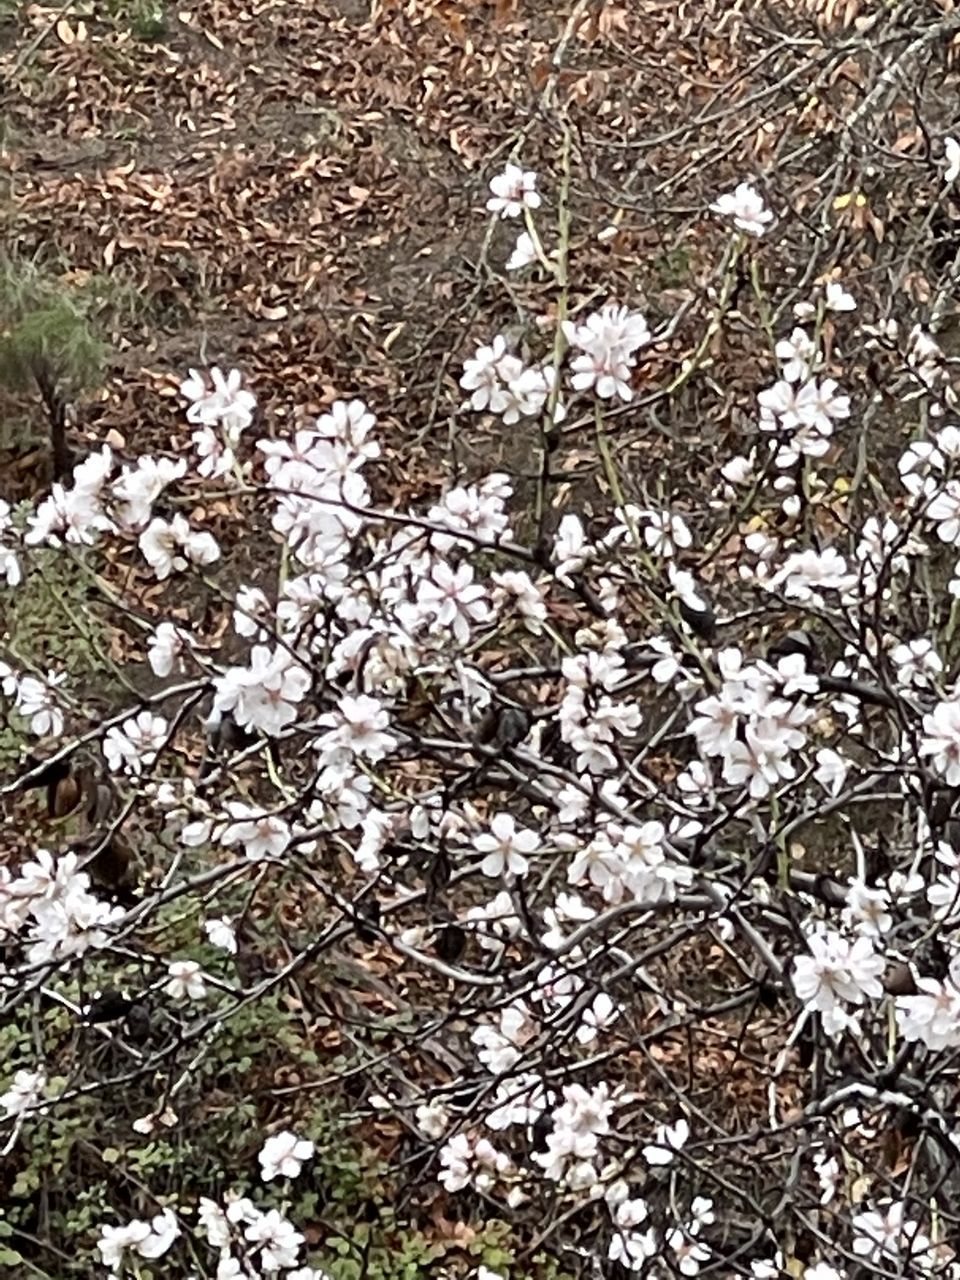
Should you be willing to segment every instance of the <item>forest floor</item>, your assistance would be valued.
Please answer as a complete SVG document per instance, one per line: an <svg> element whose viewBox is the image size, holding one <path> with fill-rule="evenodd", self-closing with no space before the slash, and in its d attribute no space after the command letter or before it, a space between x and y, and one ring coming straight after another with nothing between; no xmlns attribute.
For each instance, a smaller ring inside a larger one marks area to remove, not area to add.
<svg viewBox="0 0 960 1280"><path fill-rule="evenodd" d="M391 496L401 502L431 495L449 471L501 466L523 477L535 469L536 428L492 430L461 414L457 379L463 357L501 328L517 335L525 315L555 312L554 286L536 271L519 282L504 272L516 225L492 227L484 208L489 178L514 156L539 173L547 218L554 221L561 190L571 211L571 312L611 298L643 308L660 329L684 307L690 316L648 360L640 376L649 383L665 383L700 338L703 288L722 256L728 232L705 212L709 199L761 165L772 144L762 124L779 109L778 59L762 55L764 19L743 23L740 4L643 0L627 4L558 0L373 0L207 0L175 6L151 0L50 6L0 4L0 72L5 84L0 139L0 231L7 253L37 261L67 286L97 282L108 296L111 349L107 379L77 403L78 433L93 445L116 429L133 451L184 446L186 436L174 384L190 365L240 366L277 427L342 395L367 398L397 449ZM641 472L681 432L680 465L736 431L725 396L703 387L668 434L650 411L618 415L620 465ZM0 461L22 476L25 496L49 479L35 457L30 422L9 424ZM575 478L591 471L590 425L570 425L560 466ZM169 397L167 414L157 413L157 395Z"/></svg>

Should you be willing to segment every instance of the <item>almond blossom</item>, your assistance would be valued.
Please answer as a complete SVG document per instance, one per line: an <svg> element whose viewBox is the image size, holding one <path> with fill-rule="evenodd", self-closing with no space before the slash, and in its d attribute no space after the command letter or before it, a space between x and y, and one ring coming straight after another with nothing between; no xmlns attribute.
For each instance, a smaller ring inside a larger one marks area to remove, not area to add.
<svg viewBox="0 0 960 1280"><path fill-rule="evenodd" d="M111 770L138 775L155 761L158 754L165 744L169 733L169 725L165 718L146 710L126 720L119 726L113 726L108 730L103 742L104 755Z"/></svg>
<svg viewBox="0 0 960 1280"><path fill-rule="evenodd" d="M938 702L932 711L923 717L923 736L919 748L921 756L930 757L932 767L943 776L949 786L960 786L960 700L953 699Z"/></svg>
<svg viewBox="0 0 960 1280"><path fill-rule="evenodd" d="M808 932L806 940L810 954L797 956L791 978L795 992L808 1010L822 1013L827 1030L844 1025L836 1015L842 1015L843 1004L862 1005L871 999L879 999L883 994L882 977L885 966L883 958L875 952L873 939L863 935L851 942L834 930Z"/></svg>
<svg viewBox="0 0 960 1280"><path fill-rule="evenodd" d="M765 205L762 197L751 184L742 181L733 192L722 195L710 206L710 210L722 216L732 218L735 224L740 230L757 237L762 236L775 216Z"/></svg>
<svg viewBox="0 0 960 1280"><path fill-rule="evenodd" d="M221 425L231 440L236 441L242 432L251 424L257 398L249 391L242 388L242 375L237 368L226 374L215 365L209 371L209 382L198 370L190 369L188 378L180 384L180 394L190 402L186 417L189 422L208 426Z"/></svg>
<svg viewBox="0 0 960 1280"><path fill-rule="evenodd" d="M164 986L165 993L177 1002L185 1000L196 1001L204 999L207 991L201 966L196 961L182 960L170 962L168 966L168 980Z"/></svg>
<svg viewBox="0 0 960 1280"><path fill-rule="evenodd" d="M242 844L247 858L254 861L269 857L277 857L284 852L290 843L291 833L287 822L281 817L238 801L228 801L226 807L233 821L224 828L219 836L221 844L228 846Z"/></svg>
<svg viewBox="0 0 960 1280"><path fill-rule="evenodd" d="M600 312L591 313L583 323L564 321L562 327L568 342L580 351L571 361L573 387L580 391L593 389L600 399L617 398L629 402L634 395L630 384L637 352L652 340L644 315L625 306L608 304Z"/></svg>
<svg viewBox="0 0 960 1280"><path fill-rule="evenodd" d="M495 175L490 181L491 196L487 202L487 210L498 214L502 219L518 217L526 209L536 210L541 204L541 196L536 189L537 177L536 172L521 169L518 165L508 163L500 174Z"/></svg>
<svg viewBox="0 0 960 1280"><path fill-rule="evenodd" d="M296 1178L299 1174L303 1164L314 1155L314 1142L298 1137L290 1131L285 1130L267 1138L258 1155L258 1160L261 1166L261 1177L263 1181L270 1181L277 1177Z"/></svg>
<svg viewBox="0 0 960 1280"><path fill-rule="evenodd" d="M528 855L537 850L541 841L536 833L524 828L518 828L513 817L506 812L494 814L489 823L489 833L481 833L474 838L474 847L481 853L485 855L481 863L481 871L485 875L494 879L504 875L525 875L529 868Z"/></svg>
<svg viewBox="0 0 960 1280"><path fill-rule="evenodd" d="M286 648L272 650L264 645L255 645L251 651L249 667L232 667L214 681L214 711L221 714L230 713L242 729L256 730L274 737L297 718L297 706L304 698L312 682L311 674L294 659Z"/></svg>

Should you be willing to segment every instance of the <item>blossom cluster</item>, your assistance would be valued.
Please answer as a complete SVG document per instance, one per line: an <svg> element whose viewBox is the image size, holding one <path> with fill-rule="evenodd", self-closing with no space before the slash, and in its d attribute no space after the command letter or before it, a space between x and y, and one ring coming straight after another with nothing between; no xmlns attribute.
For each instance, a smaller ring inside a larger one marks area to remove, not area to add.
<svg viewBox="0 0 960 1280"><path fill-rule="evenodd" d="M326 912L382 953L471 994L456 1015L427 1031L464 1077L420 1090L403 1077L361 1103L402 1114L410 1142L436 1145L435 1178L450 1197L469 1192L519 1215L545 1193L599 1224L595 1254L633 1273L690 1275L727 1265L719 1206L697 1177L727 1150L714 1122L684 1098L633 1086L637 1053L669 1082L672 1031L683 1029L690 1058L731 1012L768 1001L789 1028L769 1071L769 1131L785 1144L801 1121L776 1091L805 1035L840 1089L861 1088L874 1114L846 1119L841 1096L812 1100L792 1176L814 1207L849 1210L808 1266L771 1251L733 1274L759 1280L790 1270L809 1280L845 1280L851 1255L864 1267L957 1277L960 1271L938 1216L898 1173L865 1179L862 1154L890 1111L917 1106L948 1149L960 1143L939 1077L912 1095L890 1086L891 1061L960 1050L960 853L931 798L960 785L960 690L950 652L953 627L904 604L918 579L949 602L960 597L960 428L941 419L950 405L950 362L925 329L910 330L901 352L911 391L933 425L900 452L897 501L861 512L823 478L858 423L836 361L862 305L834 274L796 305L789 334L771 339L770 384L750 398L748 452L726 461L702 508L686 494L617 498L603 511L558 509L531 550L512 541L528 522L503 471L460 480L411 511L374 500L383 448L367 401L345 397L290 433L253 439L257 400L237 370L192 371L180 386L195 457L124 460L103 444L18 525L0 505L0 577L15 591L34 548L119 546L150 581L217 572L221 546L206 528L198 482L230 477L267 506L282 569L229 587L223 619L230 648L182 609L146 628L147 662L160 682L190 676L186 701L141 700L90 733L116 786L154 819L169 866L150 884L158 903L207 892L198 912L177 917L179 954L160 958L158 991L184 1040L203 1035L235 996L248 929L251 904L215 896L228 883L283 884L291 901L290 972L325 943L326 918L301 946L292 936ZM655 340L641 311L614 303L556 325L552 355L533 358L500 333L466 360L460 382L472 411L539 422L550 449L567 412L562 385L597 409L632 401L641 353ZM125 912L94 887L76 852L40 852L0 872L0 939L49 974L79 972L74 961L136 957L111 944ZM199 1201L197 1241L216 1251L216 1275L322 1280L302 1259L306 1236L277 1208L233 1194ZM0 692L32 735L56 744L81 719L64 671L37 672L2 663ZM160 1202L158 1215L101 1227L100 1258L112 1272L167 1256L187 1232L180 1208ZM511 165L491 183L490 213L528 225L510 263L547 263L532 217L542 204L534 172ZM5 1078L0 1106L15 1132L57 1103L46 1063ZM775 215L747 182L710 206L736 228L730 259L772 228ZM286 1128L265 1137L257 1159L262 1183L298 1177L315 1153L312 1140ZM904 846L866 849L852 817L860 800L890 802L912 819ZM845 817L832 865L811 870L804 835L839 810ZM165 1096L132 1127L143 1136L180 1122ZM703 990L734 972L733 989L711 1009ZM724 580L714 561L735 541L737 569ZM884 350L901 338L887 323L866 336ZM926 572L939 553L950 556L942 587ZM740 519L743 493L757 497L762 518ZM21 974L19 954L1 973L7 990ZM720 512L727 532L714 541L707 516ZM204 958L186 953L189 926ZM770 642L783 616L794 630Z"/></svg>
<svg viewBox="0 0 960 1280"><path fill-rule="evenodd" d="M217 1280L240 1280L251 1277L270 1279L282 1273L284 1280L329 1280L321 1269L301 1264L300 1255L306 1237L278 1210L260 1208L250 1198L228 1191L222 1205L208 1197L201 1197L197 1212L198 1223L197 1244L202 1240L219 1254L215 1271L209 1273ZM163 1258L184 1231L174 1211L166 1209L150 1221L134 1220L121 1226L103 1225L98 1248L104 1265L115 1273L124 1268L130 1254L145 1259Z"/></svg>
<svg viewBox="0 0 960 1280"><path fill-rule="evenodd" d="M41 848L33 860L25 862L15 876L8 867L0 866L0 940L21 938L26 945L27 962L34 964L57 962L82 955L87 949L105 947L111 939L111 925L124 915L123 909L104 902L91 888L90 876L80 868L78 856L71 852L58 857Z"/></svg>

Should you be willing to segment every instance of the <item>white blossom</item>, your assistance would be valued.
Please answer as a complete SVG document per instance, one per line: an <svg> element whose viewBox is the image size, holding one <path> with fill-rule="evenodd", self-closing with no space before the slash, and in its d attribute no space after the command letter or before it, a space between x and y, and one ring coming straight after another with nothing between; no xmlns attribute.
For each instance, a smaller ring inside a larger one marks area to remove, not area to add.
<svg viewBox="0 0 960 1280"><path fill-rule="evenodd" d="M506 270L511 271L520 270L536 261L538 256L535 245L530 235L526 232L521 232L518 237L514 248L506 264Z"/></svg>
<svg viewBox="0 0 960 1280"><path fill-rule="evenodd" d="M932 767L943 776L949 786L960 786L960 700L939 701L933 711L923 716L923 731L925 735L921 740L919 750L921 755L931 757Z"/></svg>
<svg viewBox="0 0 960 1280"><path fill-rule="evenodd" d="M710 206L711 210L721 216L731 218L739 229L753 236L762 236L773 219L774 215L765 205L762 197L751 184L742 181L733 192L722 195Z"/></svg>
<svg viewBox="0 0 960 1280"><path fill-rule="evenodd" d="M8 1090L0 1096L0 1106L7 1117L23 1115L37 1107L47 1083L47 1076L42 1070L32 1071L20 1069L16 1072L12 1083Z"/></svg>
<svg viewBox="0 0 960 1280"><path fill-rule="evenodd" d="M537 177L535 172L523 169L511 163L506 165L503 171L492 178L489 185L491 194L486 207L491 212L497 213L502 218L514 218L520 216L524 208L535 210L541 206L541 196L536 189Z"/></svg>
<svg viewBox="0 0 960 1280"><path fill-rule="evenodd" d="M946 162L946 166L943 176L944 183L951 186L960 176L960 141L950 135L944 138L944 146Z"/></svg>
<svg viewBox="0 0 960 1280"><path fill-rule="evenodd" d="M581 353L571 360L573 388L580 391L593 389L600 399L618 398L626 402L632 399L631 375L639 349L651 342L651 335L643 315L624 306L611 304L592 314L583 322L564 321L562 327L568 342Z"/></svg>
<svg viewBox="0 0 960 1280"><path fill-rule="evenodd" d="M201 967L196 961L182 960L168 963L168 980L163 988L166 994L176 1001L188 1000L193 1001L205 998L206 988Z"/></svg>
<svg viewBox="0 0 960 1280"><path fill-rule="evenodd" d="M237 941L233 923L227 916L213 919L208 919L203 922L203 929L212 945L231 954L236 954L238 949Z"/></svg>
<svg viewBox="0 0 960 1280"><path fill-rule="evenodd" d="M307 1139L299 1138L290 1131L284 1130L266 1139L258 1155L258 1159L261 1166L261 1177L263 1181L269 1181L277 1177L296 1178L300 1172L303 1164L314 1155L314 1144Z"/></svg>
<svg viewBox="0 0 960 1280"><path fill-rule="evenodd" d="M489 830L474 837L474 847L484 855L480 870L488 877L496 878L506 874L523 876L530 866L527 856L538 848L540 841L535 832L517 826L513 817L507 813L498 813L490 819Z"/></svg>
<svg viewBox="0 0 960 1280"><path fill-rule="evenodd" d="M664 1124L658 1126L654 1142L642 1148L642 1155L648 1164L656 1166L669 1165L674 1159L676 1153L684 1147L689 1137L689 1125L685 1118L680 1117L673 1126Z"/></svg>
<svg viewBox="0 0 960 1280"><path fill-rule="evenodd" d="M115 772L121 771L134 775L140 775L144 768L154 763L168 736L169 726L165 718L143 709L137 716L124 720L120 726L112 726L106 733L103 743L104 755L111 770Z"/></svg>

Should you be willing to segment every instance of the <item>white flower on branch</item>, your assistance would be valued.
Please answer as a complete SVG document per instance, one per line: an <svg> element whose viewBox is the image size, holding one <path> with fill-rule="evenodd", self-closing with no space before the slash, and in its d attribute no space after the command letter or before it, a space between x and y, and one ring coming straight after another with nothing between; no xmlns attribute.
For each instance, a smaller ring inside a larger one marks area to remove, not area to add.
<svg viewBox="0 0 960 1280"><path fill-rule="evenodd" d="M737 227L748 234L758 237L763 235L774 218L773 213L767 208L761 195L750 183L742 182L732 192L721 195L710 207L711 211L723 217L731 218Z"/></svg>
<svg viewBox="0 0 960 1280"><path fill-rule="evenodd" d="M561 519L555 536L553 548L553 557L556 564L556 577L566 585L571 585L571 575L581 572L588 561L596 552L596 548L587 540L581 520L577 515L570 513Z"/></svg>
<svg viewBox="0 0 960 1280"><path fill-rule="evenodd" d="M155 675L161 678L168 677L178 664L178 660L189 648L191 637L181 628L170 622L161 622L157 626L148 643L148 662Z"/></svg>
<svg viewBox="0 0 960 1280"><path fill-rule="evenodd" d="M443 562L437 562L432 569L431 576L420 583L417 592L417 603L428 617L433 628L439 630L450 630L457 643L464 644L469 640L473 624L487 620L490 611L485 588L474 581L474 569L466 561L455 569Z"/></svg>
<svg viewBox="0 0 960 1280"><path fill-rule="evenodd" d="M636 363L636 352L651 341L651 335L644 316L624 306L609 304L600 311L590 314L584 322L563 321L562 328L568 342L581 352L571 360L573 388L580 391L593 390L600 399L619 398L628 403L632 398L631 375Z"/></svg>
<svg viewBox="0 0 960 1280"><path fill-rule="evenodd" d="M594 999L593 1003L584 1010L580 1026L577 1028L576 1037L579 1043L585 1045L592 1044L597 1038L599 1034L610 1029L622 1015L622 1011L605 992L600 992Z"/></svg>
<svg viewBox="0 0 960 1280"><path fill-rule="evenodd" d="M249 391L242 388L243 377L240 371L233 368L227 375L215 365L209 372L209 382L198 370L190 369L188 378L180 384L180 394L191 403L186 414L188 422L209 427L221 425L231 442L236 442L243 430L250 426L256 406L256 397Z"/></svg>
<svg viewBox="0 0 960 1280"><path fill-rule="evenodd" d="M213 711L221 715L230 713L241 728L276 736L297 718L297 707L306 695L312 682L310 674L286 649L278 647L274 652L264 645L255 645L251 651L249 667L232 667L214 681Z"/></svg>
<svg viewBox="0 0 960 1280"><path fill-rule="evenodd" d="M290 1269L296 1265L298 1252L306 1239L278 1210L272 1209L259 1214L244 1230L244 1239L260 1250L259 1263L263 1270L271 1273L284 1269Z"/></svg>
<svg viewBox="0 0 960 1280"><path fill-rule="evenodd" d="M28 518L28 528L22 539L27 547L45 545L57 548L65 542L72 545L93 546L101 532L110 532L114 525L104 511L99 491L87 490L76 486L68 490L58 482L51 487L50 494L41 502L35 513Z"/></svg>
<svg viewBox="0 0 960 1280"><path fill-rule="evenodd" d="M933 978L920 977L915 980L918 994L897 997L895 1004L898 1030L907 1043L921 1042L934 1053L949 1048L960 1047L960 991L950 978L942 982Z"/></svg>
<svg viewBox="0 0 960 1280"><path fill-rule="evenodd" d="M824 298L824 304L827 310L837 313L850 312L856 310L856 301L852 295L846 291L841 282L834 280L828 282L825 287Z"/></svg>
<svg viewBox="0 0 960 1280"><path fill-rule="evenodd" d="M515 1125L531 1126L537 1122L553 1100L553 1092L546 1089L541 1078L531 1072L516 1076L509 1076L499 1082L493 1101L493 1106L484 1119L486 1126L495 1132L501 1132Z"/></svg>
<svg viewBox="0 0 960 1280"><path fill-rule="evenodd" d="M508 1156L500 1152L486 1139L471 1133L457 1133L450 1138L440 1152L441 1171L438 1179L448 1192L453 1192L472 1185L481 1192L489 1192L511 1168L511 1162Z"/></svg>
<svg viewBox="0 0 960 1280"><path fill-rule="evenodd" d="M873 937L882 937L892 928L893 918L890 912L890 896L886 889L878 887L872 888L859 879L851 879L848 886L845 905L841 915L844 924L859 933Z"/></svg>
<svg viewBox="0 0 960 1280"><path fill-rule="evenodd" d="M699 1275L701 1264L709 1261L712 1256L711 1248L704 1242L678 1228L674 1228L666 1234L666 1243L673 1253L677 1268L682 1276L691 1277Z"/></svg>
<svg viewBox="0 0 960 1280"><path fill-rule="evenodd" d="M775 353L782 366L782 377L788 383L806 382L811 376L817 366L817 349L814 340L802 327L795 327L789 338L780 339L775 345Z"/></svg>
<svg viewBox="0 0 960 1280"><path fill-rule="evenodd" d="M619 1264L628 1271L635 1272L644 1271L649 1260L658 1253L658 1242L655 1230L651 1228L643 1232L636 1229L647 1221L649 1211L645 1201L639 1198L623 1199L617 1206L613 1216L616 1229L608 1247L607 1259Z"/></svg>
<svg viewBox="0 0 960 1280"><path fill-rule="evenodd" d="M67 672L57 673L49 670L44 681L32 675L25 675L18 682L15 694L15 705L19 714L29 722L30 730L36 736L57 738L63 733L65 722L63 713L56 701L56 689L66 682Z"/></svg>
<svg viewBox="0 0 960 1280"><path fill-rule="evenodd" d="M238 636L265 640L267 635L261 624L269 618L270 610L269 602L263 591L257 587L241 585L236 592L233 620L234 631Z"/></svg>
<svg viewBox="0 0 960 1280"><path fill-rule="evenodd" d="M170 522L158 517L154 518L138 538L140 550L160 581L166 580L173 571L181 572L191 564L202 567L215 562L220 556L220 548L211 534L192 530L184 517L176 514Z"/></svg>
<svg viewBox="0 0 960 1280"><path fill-rule="evenodd" d="M649 549L656 555L666 558L673 557L678 549L688 549L692 544L692 536L688 527L682 518L667 511L650 511L642 512L645 523L643 538Z"/></svg>
<svg viewBox="0 0 960 1280"><path fill-rule="evenodd" d="M207 993L203 973L200 965L196 961L182 960L168 963L168 980L164 986L164 992L176 1001L190 1000L195 1001L204 999Z"/></svg>
<svg viewBox="0 0 960 1280"><path fill-rule="evenodd" d="M489 822L489 832L481 833L474 838L474 846L478 852L485 855L481 863L481 872L492 879L507 875L523 876L529 868L528 855L536 851L541 843L535 832L517 825L512 815L502 812L494 815Z"/></svg>
<svg viewBox="0 0 960 1280"><path fill-rule="evenodd" d="M512 371L503 363L507 355L507 340L502 334L495 336L489 345L477 347L473 357L465 361L459 385L471 393L469 405L477 412L501 413L508 403L503 374Z"/></svg>
<svg viewBox="0 0 960 1280"><path fill-rule="evenodd" d="M830 748L823 748L818 750L815 757L817 766L813 773L813 777L831 796L837 796L843 788L847 773L847 763L837 752Z"/></svg>
<svg viewBox="0 0 960 1280"><path fill-rule="evenodd" d="M125 466L120 476L111 487L112 513L119 527L130 532L141 530L151 519L153 503L168 485L186 474L187 462L184 457L176 461L166 458L155 459L148 454L139 458L135 466Z"/></svg>
<svg viewBox="0 0 960 1280"><path fill-rule="evenodd" d="M289 826L283 818L239 801L227 801L226 808L233 820L220 834L220 842L227 847L242 844L247 858L254 861L269 857L277 857L285 851L289 844L291 835Z"/></svg>
<svg viewBox="0 0 960 1280"><path fill-rule="evenodd" d="M733 785L746 785L752 799L763 799L782 781L789 780L796 776L796 770L788 756L790 746L775 719L765 718L746 726L743 739L732 742L727 750L723 771L724 780Z"/></svg>
<svg viewBox="0 0 960 1280"><path fill-rule="evenodd" d="M150 1234L150 1224L140 1220L135 1220L123 1226L104 1225L100 1228L101 1234L97 1246L103 1264L111 1271L118 1272L123 1264L125 1255L128 1250L134 1249L145 1241Z"/></svg>
<svg viewBox="0 0 960 1280"><path fill-rule="evenodd" d="M12 1083L6 1092L0 1095L0 1107L6 1117L23 1116L38 1107L47 1083L47 1077L44 1071L21 1070L16 1072Z"/></svg>
<svg viewBox="0 0 960 1280"><path fill-rule="evenodd" d="M960 786L960 700L954 699L938 702L933 711L923 716L923 731L925 736L921 741L919 749L921 755L931 757L932 767L943 776L949 786Z"/></svg>
<svg viewBox="0 0 960 1280"><path fill-rule="evenodd" d="M931 683L944 672L943 662L933 647L932 641L925 637L921 637L895 646L890 652L890 658L896 667L897 683L902 687L923 689L929 688Z"/></svg>
<svg viewBox="0 0 960 1280"><path fill-rule="evenodd" d="M856 575L848 572L846 560L834 547L825 547L821 552L812 548L789 555L781 568L770 577L768 584L770 589L781 588L785 597L802 603L823 604L822 591L847 591L856 585Z"/></svg>
<svg viewBox="0 0 960 1280"><path fill-rule="evenodd" d="M642 1148L642 1156L650 1166L665 1166L672 1163L676 1155L687 1143L690 1134L689 1123L681 1116L674 1125L663 1124L658 1127L654 1142Z"/></svg>
<svg viewBox="0 0 960 1280"><path fill-rule="evenodd" d="M521 232L518 237L514 248L506 264L506 270L511 271L516 271L524 268L537 260L537 251L531 236L526 232Z"/></svg>
<svg viewBox="0 0 960 1280"><path fill-rule="evenodd" d="M761 410L760 429L770 431L780 429L793 435L791 445L794 451L813 457L822 457L828 449L835 423L850 416L850 397L838 393L838 385L834 379L827 378L820 382L812 378L796 387L784 379L760 392L756 398ZM788 459L777 465L791 465Z"/></svg>
<svg viewBox="0 0 960 1280"><path fill-rule="evenodd" d="M928 1251L930 1244L929 1239L920 1233L918 1223L905 1217L906 1207L903 1201L887 1202L886 1211L874 1210L857 1214L852 1217L853 1251L864 1263L882 1269L896 1267L906 1258L916 1259Z"/></svg>
<svg viewBox="0 0 960 1280"><path fill-rule="evenodd" d="M5 544L14 542L17 537L14 527L9 503L0 498L0 579L5 579L7 586L11 588L18 586L22 580L22 570L18 556L12 546Z"/></svg>
<svg viewBox="0 0 960 1280"><path fill-rule="evenodd" d="M447 1130L450 1124L451 1116L450 1109L441 1101L436 1099L426 1103L420 1104L416 1109L415 1118L418 1131L426 1138L432 1141L439 1140Z"/></svg>
<svg viewBox="0 0 960 1280"><path fill-rule="evenodd" d="M951 186L960 176L960 142L954 137L948 136L943 139L946 164L943 176L944 183Z"/></svg>
<svg viewBox="0 0 960 1280"><path fill-rule="evenodd" d="M203 929L206 934L211 945L232 955L236 955L238 948L237 939L232 921L227 917L203 920Z"/></svg>
<svg viewBox="0 0 960 1280"><path fill-rule="evenodd" d="M278 1177L295 1178L300 1174L303 1163L310 1159L314 1153L314 1145L312 1141L298 1137L292 1132L285 1130L266 1139L258 1155L258 1160L261 1166L261 1179L266 1182Z"/></svg>
<svg viewBox="0 0 960 1280"><path fill-rule="evenodd" d="M940 488L937 475L945 470L946 460L938 448L931 441L915 440L909 444L898 461L898 469L903 487L914 497L932 497Z"/></svg>
<svg viewBox="0 0 960 1280"><path fill-rule="evenodd" d="M394 750L397 744L395 737L386 731L390 723L390 713L377 698L362 694L357 696L345 695L339 700L336 711L323 714L317 721L319 727L328 727L328 732L314 742L314 748L320 752L325 764L341 763L353 757L359 757L376 763Z"/></svg>
<svg viewBox="0 0 960 1280"><path fill-rule="evenodd" d="M537 174L533 171L525 170L514 164L508 163L502 172L494 176L489 183L491 194L486 206L488 211L498 214L502 219L519 217L525 208L535 210L542 204L541 197L537 189Z"/></svg>
<svg viewBox="0 0 960 1280"><path fill-rule="evenodd" d="M960 545L960 480L950 480L935 495L925 510L926 517L937 523L937 537L943 542L953 546Z"/></svg>
<svg viewBox="0 0 960 1280"><path fill-rule="evenodd" d="M802 1280L846 1280L846 1272L837 1269L825 1262L819 1262L813 1266L804 1269Z"/></svg>
<svg viewBox="0 0 960 1280"><path fill-rule="evenodd" d="M197 474L207 479L212 479L228 475L234 467L236 460L233 451L221 438L213 428L205 426L196 429L192 434L191 438L199 460L196 468Z"/></svg>
<svg viewBox="0 0 960 1280"><path fill-rule="evenodd" d="M138 714L109 729L103 741L103 751L108 765L113 772L122 771L136 776L153 763L166 741L169 731L168 721L146 709Z"/></svg>
<svg viewBox="0 0 960 1280"><path fill-rule="evenodd" d="M883 994L882 976L885 968L883 957L875 952L873 940L864 935L851 942L835 930L809 932L806 938L809 954L796 957L792 977L794 990L806 1009L824 1014L824 1025L829 1030L829 1021L826 1016L839 1011L843 1003L859 1006L871 999L879 999Z"/></svg>

